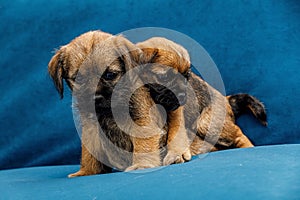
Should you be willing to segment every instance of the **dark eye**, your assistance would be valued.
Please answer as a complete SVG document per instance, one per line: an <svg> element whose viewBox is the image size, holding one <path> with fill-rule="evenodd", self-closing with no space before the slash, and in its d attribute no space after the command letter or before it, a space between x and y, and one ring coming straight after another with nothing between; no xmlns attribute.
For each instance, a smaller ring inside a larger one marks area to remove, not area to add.
<svg viewBox="0 0 300 200"><path fill-rule="evenodd" d="M185 72L184 76L186 79L190 79L189 78L191 74L191 70L189 70Z"/></svg>
<svg viewBox="0 0 300 200"><path fill-rule="evenodd" d="M113 80L117 77L118 73L114 72L105 72L103 75L103 79L108 80Z"/></svg>

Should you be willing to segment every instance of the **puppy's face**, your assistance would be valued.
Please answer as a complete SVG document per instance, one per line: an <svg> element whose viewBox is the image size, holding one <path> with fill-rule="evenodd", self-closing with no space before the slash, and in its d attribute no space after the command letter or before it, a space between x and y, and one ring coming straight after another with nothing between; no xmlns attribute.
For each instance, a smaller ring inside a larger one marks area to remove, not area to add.
<svg viewBox="0 0 300 200"><path fill-rule="evenodd" d="M143 49L145 55L151 56L148 62L150 62L146 68L145 73L143 73L143 80L147 81L147 85L150 89L151 95L155 102L160 104L165 107L166 111L172 111L177 109L181 105L185 104L187 97L186 95L187 83L190 73L189 62L184 59L173 52L160 49Z"/></svg>
<svg viewBox="0 0 300 200"><path fill-rule="evenodd" d="M48 65L48 70L49 74L53 80L55 86L62 99L63 97L64 88L63 85L63 79L65 79L69 87L73 90L74 85L76 76L81 65L86 58L92 50L94 45L100 43L104 41L108 38L112 37L112 35L104 32L98 31L91 31L81 35L73 40L68 44L61 47L55 54L51 59Z"/></svg>
<svg viewBox="0 0 300 200"><path fill-rule="evenodd" d="M49 72L61 97L63 97L63 79L64 79L78 99L85 101L95 100L96 104L101 107L109 107L112 93L115 86L124 73L133 67L138 59L138 57L141 52L130 42L122 36L114 36L101 32L97 32L97 35L87 35L85 34L76 39L69 44L62 47L53 57L49 63Z"/></svg>
<svg viewBox="0 0 300 200"><path fill-rule="evenodd" d="M102 108L109 108L111 105L111 98L114 91L115 86L126 72L127 65L125 59L121 56L119 56L119 51L115 49L107 48L103 53L103 45L98 45L93 51L90 57L87 58L86 62L84 62L77 75L74 84L75 88L76 88L74 92L77 98L80 98L85 101L94 99L97 107ZM100 55L99 52L100 50L102 50Z"/></svg>

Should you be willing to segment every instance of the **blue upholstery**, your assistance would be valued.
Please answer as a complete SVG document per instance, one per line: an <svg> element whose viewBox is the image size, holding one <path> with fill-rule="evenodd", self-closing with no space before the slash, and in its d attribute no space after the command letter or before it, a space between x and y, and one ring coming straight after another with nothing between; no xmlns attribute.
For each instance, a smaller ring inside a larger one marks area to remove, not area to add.
<svg viewBox="0 0 300 200"><path fill-rule="evenodd" d="M216 152L198 157L187 163L183 164L174 165L153 170L141 170L134 173L128 173L122 172L103 175L90 176L70 179L66 178L67 174L71 173L77 170L79 166L70 165L66 166L39 167L8 170L4 171L0 171L0 181L1 195L2 199L233 199L299 199L300 181L300 144L295 145L285 145L262 147L258 147L251 149L238 149L220 152Z"/></svg>
<svg viewBox="0 0 300 200"><path fill-rule="evenodd" d="M236 198L296 197L300 198L299 189L300 174L299 169L299 145L290 145L300 143L299 113L300 107L300 58L300 4L295 0L284 1L268 0L238 1L234 0L218 1L205 0L199 1L160 0L132 1L120 0L113 2L109 0L66 1L41 1L18 0L14 1L0 1L0 63L2 74L0 81L1 100L0 113L0 169L12 169L7 171L0 171L0 194L13 199L20 197L43 199L54 197L80 197L90 199L107 197L119 197L126 198L135 193L133 188L138 187L137 197L164 196L179 198L188 195L202 197L207 199L215 197L226 198ZM201 44L215 61L221 74L228 94L243 92L252 94L264 102L267 108L269 127L263 127L251 116L244 115L237 121L244 132L256 145L265 147L244 150L240 149L213 153L202 159L195 159L188 164L170 166L151 173L139 174L118 173L69 180L65 178L68 173L73 172L78 168L80 153L80 141L75 128L72 116L70 93L67 89L64 100L60 100L47 73L47 65L55 49L86 31L98 29L115 34L134 28L147 27L166 27L186 34ZM29 167L51 165L56 167L24 168ZM282 147L275 144L287 144Z"/></svg>

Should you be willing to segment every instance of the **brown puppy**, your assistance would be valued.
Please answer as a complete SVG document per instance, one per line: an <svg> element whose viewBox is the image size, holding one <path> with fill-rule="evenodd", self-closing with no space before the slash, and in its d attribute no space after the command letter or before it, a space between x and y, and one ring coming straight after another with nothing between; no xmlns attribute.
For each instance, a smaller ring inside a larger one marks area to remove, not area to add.
<svg viewBox="0 0 300 200"><path fill-rule="evenodd" d="M253 97L247 94L239 94L225 97L198 76L191 72L189 76L185 75L188 71L189 67L189 58L185 49L181 46L171 41L164 38L152 38L136 45L139 47L151 57L153 62L160 64L159 67L163 67L167 69L171 66L188 79L188 84L192 87L193 91L187 89L187 101L185 105L178 108L184 108L184 117L181 117L182 113L173 116L184 123L192 143L190 149L193 155L207 152L213 150L217 150L237 147L238 148L253 147L253 145L247 137L243 133L239 127L235 123L236 117L248 110L252 112L257 119L264 125L267 125L265 110L263 104ZM179 54L185 62L181 63L175 58L166 59L169 57L166 54L172 52L175 54ZM171 106L178 99L173 95L169 95ZM172 151L182 144L176 141L170 150ZM159 73L164 74L168 73L168 69L163 73L161 68ZM183 82L178 82L175 84L180 84L184 86ZM156 85L153 90L159 90ZM165 51L161 51L160 48L165 49ZM164 91L165 96L169 94ZM155 93L158 97L161 94ZM169 133L174 134L169 129ZM183 136L184 134L176 133ZM155 69L151 71L155 73ZM168 128L172 130L172 126Z"/></svg>
<svg viewBox="0 0 300 200"><path fill-rule="evenodd" d="M71 177L89 175L110 172L113 167L119 170L129 170L159 166L161 165L161 159L160 152L162 140L164 121L160 112L157 108L147 88L142 86L133 91L130 90L130 83L139 78L133 74L130 81L123 81L119 90L113 91L125 73L136 66L142 54L134 45L122 36L115 36L99 31L94 31L83 34L58 50L49 63L48 70L62 99L63 96L63 80L66 81L77 101L75 105L79 112L82 129L82 150L81 167L79 171L68 176ZM129 114L126 116L126 110L129 106ZM112 100L114 96L116 101ZM124 101L127 97L128 101Z"/></svg>
<svg viewBox="0 0 300 200"><path fill-rule="evenodd" d="M162 105L167 111L168 122L167 145L167 154L163 161L164 166L174 163L180 163L191 159L191 154L189 150L189 141L186 132L183 111L183 106L186 101L186 80L190 73L190 60L188 52L180 46L174 43L171 45L163 38L156 37L136 44L144 53L144 57L148 63L151 63L144 72L140 74L147 83L146 85L149 89L152 97L156 103Z"/></svg>

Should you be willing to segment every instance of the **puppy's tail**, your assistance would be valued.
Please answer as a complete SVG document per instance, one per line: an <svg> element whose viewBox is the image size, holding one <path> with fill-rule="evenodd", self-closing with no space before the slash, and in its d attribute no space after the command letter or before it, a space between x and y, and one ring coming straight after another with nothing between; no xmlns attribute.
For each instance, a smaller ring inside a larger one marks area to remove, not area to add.
<svg viewBox="0 0 300 200"><path fill-rule="evenodd" d="M248 111L249 111L259 120L262 125L267 126L267 117L265 108L263 104L259 100L252 96L248 94L234 94L236 95L227 96L227 98L232 108L234 114L236 118Z"/></svg>

